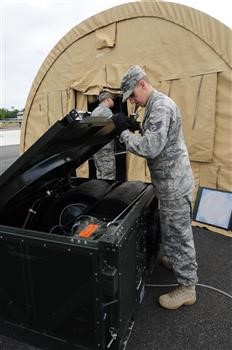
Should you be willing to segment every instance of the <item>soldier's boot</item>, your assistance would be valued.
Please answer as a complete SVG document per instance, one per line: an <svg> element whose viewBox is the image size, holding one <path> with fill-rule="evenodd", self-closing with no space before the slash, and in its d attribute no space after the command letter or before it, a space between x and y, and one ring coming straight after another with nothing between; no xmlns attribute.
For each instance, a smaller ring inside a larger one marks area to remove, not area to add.
<svg viewBox="0 0 232 350"><path fill-rule="evenodd" d="M168 256L167 255L163 255L162 257L161 255L160 261L164 267L169 268L167 269L172 269L172 265L171 264Z"/></svg>
<svg viewBox="0 0 232 350"><path fill-rule="evenodd" d="M195 303L196 301L196 295L195 286L189 286L179 285L178 287L166 294L160 296L159 298L159 302L162 307L168 309L177 309L183 305L191 305Z"/></svg>

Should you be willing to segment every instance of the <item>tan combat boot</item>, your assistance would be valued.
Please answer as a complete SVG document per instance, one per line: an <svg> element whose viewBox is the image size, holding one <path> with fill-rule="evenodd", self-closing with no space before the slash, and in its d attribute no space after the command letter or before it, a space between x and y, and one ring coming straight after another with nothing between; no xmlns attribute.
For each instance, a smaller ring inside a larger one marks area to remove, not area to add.
<svg viewBox="0 0 232 350"><path fill-rule="evenodd" d="M167 309L176 309L183 305L191 305L195 303L196 301L196 295L195 286L189 286L179 285L179 286L170 292L159 297L159 302L161 306Z"/></svg>
<svg viewBox="0 0 232 350"><path fill-rule="evenodd" d="M160 261L164 267L169 268L167 269L172 269L172 265L171 264L168 256L167 255L163 255L162 257L161 255Z"/></svg>

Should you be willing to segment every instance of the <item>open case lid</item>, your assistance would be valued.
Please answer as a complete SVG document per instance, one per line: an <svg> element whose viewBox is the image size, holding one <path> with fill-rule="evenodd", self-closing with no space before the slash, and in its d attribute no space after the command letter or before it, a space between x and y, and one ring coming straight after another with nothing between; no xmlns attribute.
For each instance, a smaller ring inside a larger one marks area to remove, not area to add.
<svg viewBox="0 0 232 350"><path fill-rule="evenodd" d="M115 136L115 127L113 122L109 118L101 117L90 117L89 114L81 114L73 110L62 119L58 121L44 134L24 153L0 176L0 211L5 208L14 203L14 201L23 200L42 190L46 190L50 185L67 176L87 160Z"/></svg>

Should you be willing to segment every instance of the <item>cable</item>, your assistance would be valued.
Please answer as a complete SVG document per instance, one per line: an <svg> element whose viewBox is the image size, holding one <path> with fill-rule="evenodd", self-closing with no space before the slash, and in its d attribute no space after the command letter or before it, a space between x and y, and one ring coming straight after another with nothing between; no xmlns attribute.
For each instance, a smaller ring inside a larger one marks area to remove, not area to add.
<svg viewBox="0 0 232 350"><path fill-rule="evenodd" d="M232 299L232 295L229 294L221 290L214 287L202 284L197 284L197 286L198 286L211 289L216 291L222 294L223 294L228 297Z"/></svg>
<svg viewBox="0 0 232 350"><path fill-rule="evenodd" d="M232 295L229 294L221 290L211 286L198 283L198 284L195 285L197 286L205 288L211 289L220 293L230 298L231 299L232 299ZM145 287L173 287L178 286L178 284L145 284Z"/></svg>
<svg viewBox="0 0 232 350"><path fill-rule="evenodd" d="M145 284L145 287L173 287L178 286L178 284Z"/></svg>

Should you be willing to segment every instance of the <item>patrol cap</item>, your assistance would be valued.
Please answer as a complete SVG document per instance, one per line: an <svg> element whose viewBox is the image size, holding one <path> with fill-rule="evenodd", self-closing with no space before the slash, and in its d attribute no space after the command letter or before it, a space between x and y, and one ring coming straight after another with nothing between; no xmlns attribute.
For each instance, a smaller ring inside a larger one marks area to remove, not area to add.
<svg viewBox="0 0 232 350"><path fill-rule="evenodd" d="M132 93L134 88L139 80L141 80L146 74L144 70L138 65L133 65L135 66L130 67L123 77L121 83L121 89L123 93L123 97L122 102L124 102L129 98Z"/></svg>
<svg viewBox="0 0 232 350"><path fill-rule="evenodd" d="M99 102L101 102L106 99L108 98L112 98L110 99L114 100L114 97L111 93L107 91L104 91L100 93L98 98L99 100Z"/></svg>

